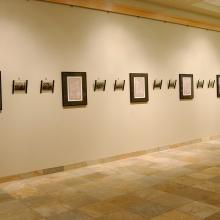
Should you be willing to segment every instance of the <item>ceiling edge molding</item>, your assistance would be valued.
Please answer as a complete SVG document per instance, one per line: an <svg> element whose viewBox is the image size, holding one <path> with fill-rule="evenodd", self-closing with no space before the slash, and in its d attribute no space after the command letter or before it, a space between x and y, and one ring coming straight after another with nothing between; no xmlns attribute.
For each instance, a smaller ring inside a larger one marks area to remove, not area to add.
<svg viewBox="0 0 220 220"><path fill-rule="evenodd" d="M79 7L102 11L109 12L126 15L138 17L149 19L177 24L187 26L203 29L215 31L220 32L220 25L218 25L206 22L195 20L187 19L175 16L172 16L160 13L149 11L139 8L120 4L112 3L108 2L104 0L35 0L38 1L52 3L60 4Z"/></svg>

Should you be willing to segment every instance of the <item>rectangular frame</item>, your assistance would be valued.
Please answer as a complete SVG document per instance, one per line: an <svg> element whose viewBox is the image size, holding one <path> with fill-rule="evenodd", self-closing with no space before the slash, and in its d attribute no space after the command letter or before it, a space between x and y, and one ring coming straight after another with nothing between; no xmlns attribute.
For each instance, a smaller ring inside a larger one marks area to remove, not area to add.
<svg viewBox="0 0 220 220"><path fill-rule="evenodd" d="M131 103L135 103L148 102L149 100L148 82L148 74L146 73L131 73L129 74L130 82L130 101ZM138 92L143 94L141 96L137 94L137 92L135 86L140 86L139 90ZM140 80L136 82L135 82L137 78L142 78L142 83ZM142 87L143 85L143 88L141 88Z"/></svg>
<svg viewBox="0 0 220 220"><path fill-rule="evenodd" d="M217 97L220 98L220 75L216 75L216 83L217 87L216 85L217 91Z"/></svg>
<svg viewBox="0 0 220 220"><path fill-rule="evenodd" d="M1 70L0 72L0 111L2 111L2 90L1 77Z"/></svg>
<svg viewBox="0 0 220 220"><path fill-rule="evenodd" d="M180 98L181 100L192 99L194 98L194 87L193 78L193 74L179 74L179 92ZM185 78L191 79L189 80L191 81L189 85L185 85L186 86L190 86L190 94L184 94L184 82L185 84L184 79Z"/></svg>
<svg viewBox="0 0 220 220"><path fill-rule="evenodd" d="M63 72L61 73L62 81L62 90L63 106L74 106L87 105L87 85L86 72ZM76 88L72 87L68 87L68 83L71 83L80 86L76 84L79 83L81 88L77 88L79 89L77 91ZM76 95L80 94L81 98L80 99L78 98L75 100L72 99L72 100L69 99L70 95L74 96L74 95L78 96ZM73 81L68 81L68 78L73 80L73 78L75 78L75 82ZM72 89L72 94L68 93L71 92L68 90ZM75 92L75 94L73 93Z"/></svg>
<svg viewBox="0 0 220 220"><path fill-rule="evenodd" d="M18 79L20 80L13 80L12 87L12 94L15 94L15 92L24 92L26 95L28 91L28 80L22 80ZM23 83L23 87L22 88L16 89L17 83Z"/></svg>

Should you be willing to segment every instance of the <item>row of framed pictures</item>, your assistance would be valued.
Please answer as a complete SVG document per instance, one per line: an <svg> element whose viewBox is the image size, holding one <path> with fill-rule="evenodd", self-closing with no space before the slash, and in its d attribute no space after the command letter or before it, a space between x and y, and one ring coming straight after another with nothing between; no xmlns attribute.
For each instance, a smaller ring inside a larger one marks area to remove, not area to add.
<svg viewBox="0 0 220 220"><path fill-rule="evenodd" d="M87 105L87 83L86 72L61 72L62 80L62 92L63 106L70 106ZM149 101L148 80L148 73L129 73L130 87L130 103L140 103ZM193 74L179 74L179 95L181 100L190 99L194 99L194 89ZM14 80L13 83L12 93L23 91L27 93L28 80ZM44 91L49 91L54 92L54 80L50 81L46 80L41 80L40 90L41 94ZM116 79L114 87L114 90L119 89L124 90L125 80L117 81ZM95 81L94 90L99 89L103 87L105 88L106 82L105 80L101 81ZM217 91L217 97L220 97L220 75L216 75ZM1 75L1 71L0 73L0 110L2 110L2 98ZM176 80L169 80L168 87L176 88ZM160 81L154 81L154 87L161 88L162 84L162 80ZM203 88L204 80L202 81L198 81L197 88ZM214 87L215 81L209 81L209 86Z"/></svg>
<svg viewBox="0 0 220 220"><path fill-rule="evenodd" d="M87 89L86 72L62 72L62 86L63 102L63 106L67 106L86 105L87 103ZM140 103L149 101L148 82L148 73L129 73L130 87L130 103ZM193 74L179 74L179 95L181 100L194 99L194 89ZM217 97L220 97L220 75L216 75L217 89ZM173 81L171 80L168 85L168 89L170 87L176 88L176 80ZM209 86L214 87L215 81L209 81ZM160 81L155 83L161 88L162 81ZM201 87L201 85L198 86L199 82L197 84L197 88ZM204 81L199 83L204 84Z"/></svg>

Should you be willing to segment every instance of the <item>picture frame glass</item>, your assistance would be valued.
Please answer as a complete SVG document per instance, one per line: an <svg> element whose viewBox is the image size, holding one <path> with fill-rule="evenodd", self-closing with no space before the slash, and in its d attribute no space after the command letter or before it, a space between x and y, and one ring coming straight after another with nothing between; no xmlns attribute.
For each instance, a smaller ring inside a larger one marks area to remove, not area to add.
<svg viewBox="0 0 220 220"><path fill-rule="evenodd" d="M183 92L183 96L191 96L192 94L192 88L191 90L192 81L191 77L183 77L182 80Z"/></svg>
<svg viewBox="0 0 220 220"><path fill-rule="evenodd" d="M68 76L67 79L68 98L69 103L70 102L75 101L82 101L83 99L83 90L82 81L82 77L78 76Z"/></svg>
<svg viewBox="0 0 220 220"><path fill-rule="evenodd" d="M146 85L145 84L145 77L134 77L134 98L145 98L146 96L145 89Z"/></svg>

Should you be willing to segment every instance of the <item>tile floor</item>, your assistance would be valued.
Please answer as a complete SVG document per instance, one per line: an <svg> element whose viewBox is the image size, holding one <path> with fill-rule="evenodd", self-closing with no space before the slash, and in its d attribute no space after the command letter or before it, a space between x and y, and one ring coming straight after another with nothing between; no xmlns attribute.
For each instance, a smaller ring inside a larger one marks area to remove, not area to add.
<svg viewBox="0 0 220 220"><path fill-rule="evenodd" d="M17 181L0 184L0 220L89 220L93 219L100 220L209 220L220 220L220 140L215 140L154 153L122 160L64 172Z"/></svg>

